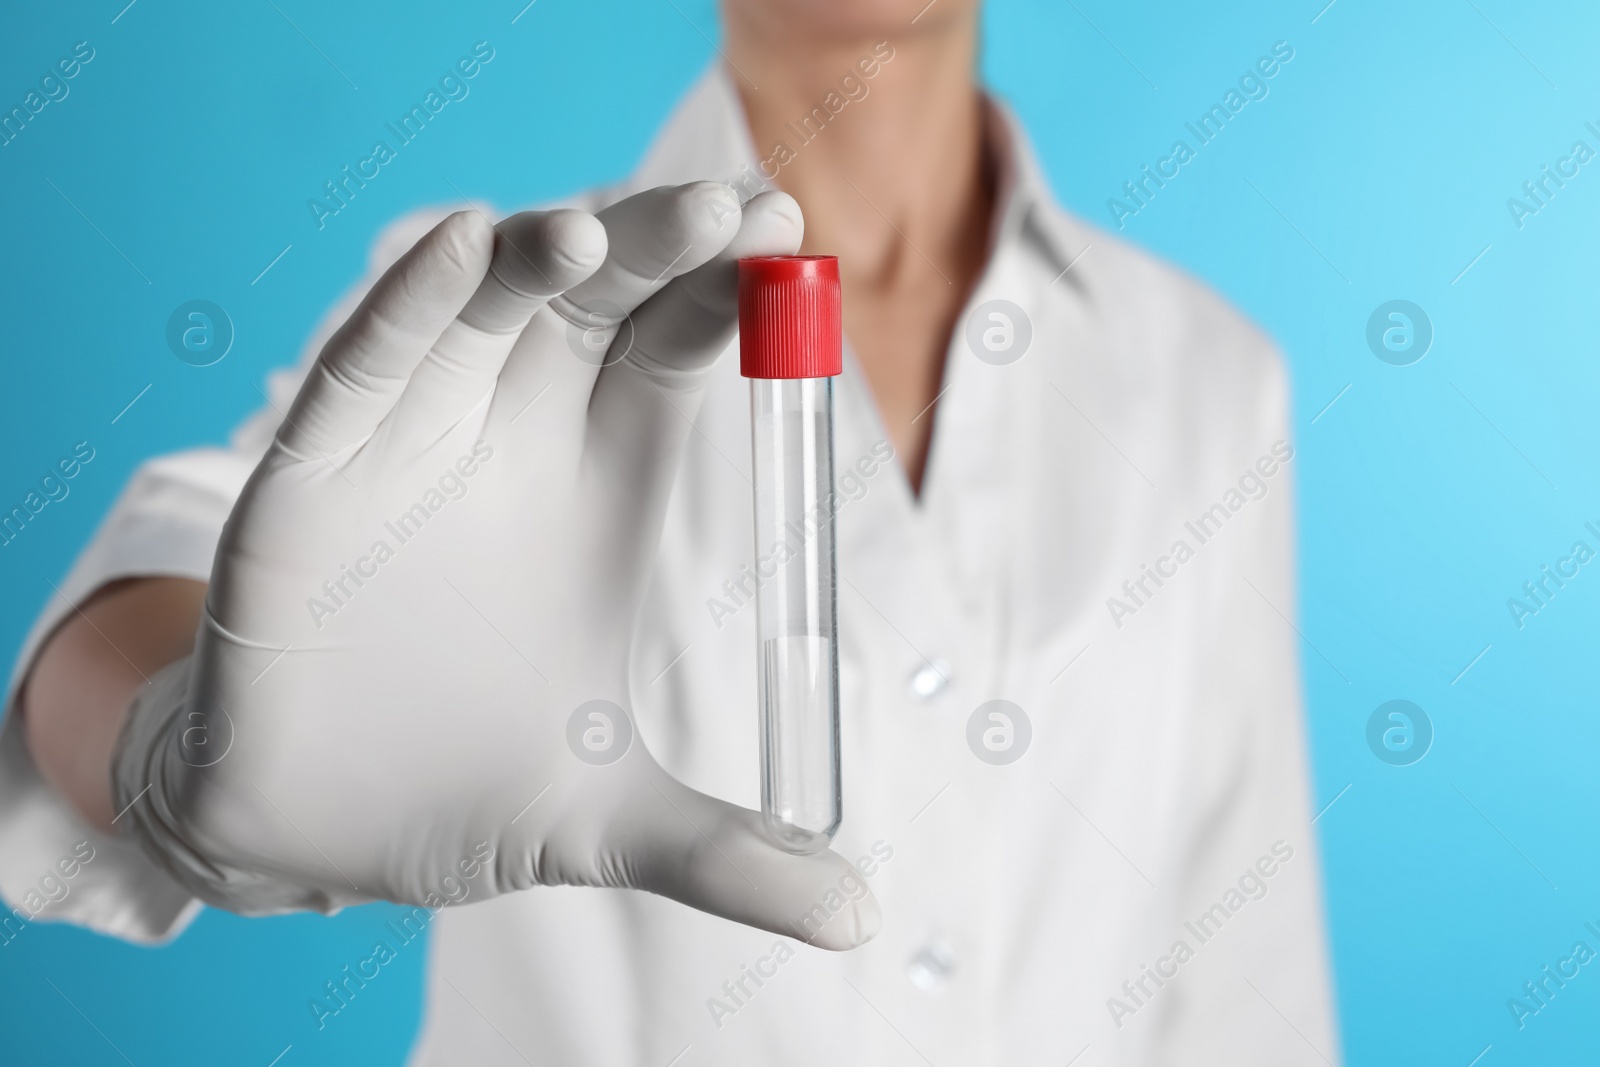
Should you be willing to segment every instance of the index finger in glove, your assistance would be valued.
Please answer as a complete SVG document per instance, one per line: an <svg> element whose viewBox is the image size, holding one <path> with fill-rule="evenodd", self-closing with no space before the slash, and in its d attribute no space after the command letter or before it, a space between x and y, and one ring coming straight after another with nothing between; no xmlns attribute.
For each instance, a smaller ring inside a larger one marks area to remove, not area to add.
<svg viewBox="0 0 1600 1067"><path fill-rule="evenodd" d="M724 248L739 230L740 205L729 186L704 180L681 186L650 189L612 205L595 215L605 228L608 245L605 260L589 278L552 300L532 320L505 363L489 421L510 420L548 387L553 391L545 406L563 406L569 419L582 419L600 368L626 357L635 336L629 317L638 306L676 278L704 264Z"/></svg>
<svg viewBox="0 0 1600 1067"><path fill-rule="evenodd" d="M700 404L707 372L734 335L737 322L737 260L743 257L790 254L800 247L804 224L798 204L785 193L771 190L753 197L743 208L739 232L722 252L694 271L673 281L634 312L635 342L627 357L602 370L590 403L584 462L608 510L596 528L628 545L617 557L644 565Z"/></svg>

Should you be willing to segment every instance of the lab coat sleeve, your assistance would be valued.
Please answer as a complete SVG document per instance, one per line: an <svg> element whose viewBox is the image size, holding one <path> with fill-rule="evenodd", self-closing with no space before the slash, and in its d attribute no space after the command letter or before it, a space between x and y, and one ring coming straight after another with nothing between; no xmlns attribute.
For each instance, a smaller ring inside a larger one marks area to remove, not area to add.
<svg viewBox="0 0 1600 1067"><path fill-rule="evenodd" d="M1308 771L1300 672L1301 653L1319 655L1300 639L1295 600L1292 480L1297 461L1279 462L1265 497L1244 505L1246 525L1221 531L1212 546L1222 550L1207 576L1207 645L1198 662L1198 712L1187 762L1189 781L1179 795L1178 875L1171 926L1195 953L1157 999L1164 1013L1154 1062L1175 1067L1333 1065L1340 1060L1331 993L1317 840L1311 820L1312 785ZM1254 381L1228 439L1227 475L1235 479L1262 456L1292 445L1288 425L1287 387L1280 358L1262 343L1239 377Z"/></svg>
<svg viewBox="0 0 1600 1067"><path fill-rule="evenodd" d="M268 385L269 404L236 429L228 448L202 448L155 458L140 467L40 614L15 661L6 696L0 740L0 946L21 935L35 921L67 921L134 942L158 942L177 935L198 910L199 904L128 838L100 833L89 825L42 779L27 747L24 724L16 709L19 689L39 648L77 606L110 581L137 576L173 576L208 581L220 531L246 480L274 435L319 349L356 306L378 276L449 212L440 208L410 215L386 229L375 244L367 277L324 318L297 365L271 374Z"/></svg>

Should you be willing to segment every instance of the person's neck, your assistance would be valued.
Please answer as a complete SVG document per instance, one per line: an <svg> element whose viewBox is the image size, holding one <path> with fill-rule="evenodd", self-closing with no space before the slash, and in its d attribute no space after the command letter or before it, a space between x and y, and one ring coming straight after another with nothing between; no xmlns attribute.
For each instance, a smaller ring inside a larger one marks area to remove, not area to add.
<svg viewBox="0 0 1600 1067"><path fill-rule="evenodd" d="M970 16L933 22L880 48L878 39L797 38L796 30L761 23L759 7L729 4L727 27L728 74L737 82L764 177L797 199L805 216L804 253L838 255L845 290L844 328L914 493L920 493L942 386L945 357L962 309L984 266L997 177L985 150L985 106L972 74L976 27Z"/></svg>
<svg viewBox="0 0 1600 1067"><path fill-rule="evenodd" d="M827 37L803 41L733 17L727 27L727 49L764 176L798 200L806 217L805 251L838 254L858 283L874 287L893 284L901 274L929 272L964 295L983 259L992 182L985 167L983 102L972 75L976 28L967 22L948 24L888 42ZM866 78L858 65L864 59L879 66L875 77ZM828 119L825 125L811 117L818 108ZM851 93L840 86L849 74Z"/></svg>

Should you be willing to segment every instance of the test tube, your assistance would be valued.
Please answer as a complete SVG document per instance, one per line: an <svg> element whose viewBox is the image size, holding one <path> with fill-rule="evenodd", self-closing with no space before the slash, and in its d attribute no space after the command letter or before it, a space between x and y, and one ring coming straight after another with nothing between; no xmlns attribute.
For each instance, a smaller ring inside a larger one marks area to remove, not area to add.
<svg viewBox="0 0 1600 1067"><path fill-rule="evenodd" d="M826 849L842 819L837 651L832 438L832 380L842 369L841 300L837 258L830 256L751 257L739 261L738 295L741 373L750 380L751 402L762 804L766 832L781 847L800 854Z"/></svg>

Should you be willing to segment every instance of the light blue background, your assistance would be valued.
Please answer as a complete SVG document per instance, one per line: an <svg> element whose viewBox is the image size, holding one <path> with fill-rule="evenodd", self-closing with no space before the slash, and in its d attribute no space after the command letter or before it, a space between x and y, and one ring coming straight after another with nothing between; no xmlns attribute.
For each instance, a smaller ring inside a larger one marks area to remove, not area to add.
<svg viewBox="0 0 1600 1067"><path fill-rule="evenodd" d="M1251 103L1123 232L1215 285L1279 339L1294 369L1306 671L1319 808L1338 797L1320 820L1344 1045L1351 1064L1440 1064L1494 1067L1591 1058L1600 1015L1600 966L1591 965L1519 1033L1505 1001L1599 924L1595 704L1600 567L1589 566L1519 632L1505 601L1570 546L1600 514L1595 472L1600 162L1591 163L1519 231L1506 199L1600 125L1600 13L1576 0L1534 6L1504 0L1340 1L1216 3L996 0L984 18L984 74L1023 117L1060 200L1099 226L1111 222L1105 203L1279 39L1296 49L1263 101ZM706 63L717 19L705 0L540 0L512 25L522 3L178 3L99 0L9 13L0 44L0 103L8 110L73 42L89 39L98 56L0 157L5 390L0 395L0 501L9 509L74 441L89 439L98 457L1 555L0 647L12 649L137 462L156 453L221 439L257 404L263 373L293 357L316 317L358 275L377 229L409 208L468 195L515 207L626 175L670 105ZM390 909L252 922L209 911L174 945L156 952L38 923L0 952L0 1058L9 1063L109 1064L175 1062L266 1063L291 1043L284 1065L400 1062L416 1030L424 949L415 944L320 1034L304 1005L314 990L369 946ZM447 112L319 233L304 203L479 38L498 54ZM238 328L232 353L205 370L179 363L162 342L168 312L193 297L221 303ZM1436 336L1426 359L1406 368L1379 362L1363 341L1368 313L1390 298L1412 299L1431 314ZM1394 697L1425 707L1437 731L1430 754L1410 768L1382 764L1365 745L1367 715ZM110 420L149 383L150 391L113 426Z"/></svg>

